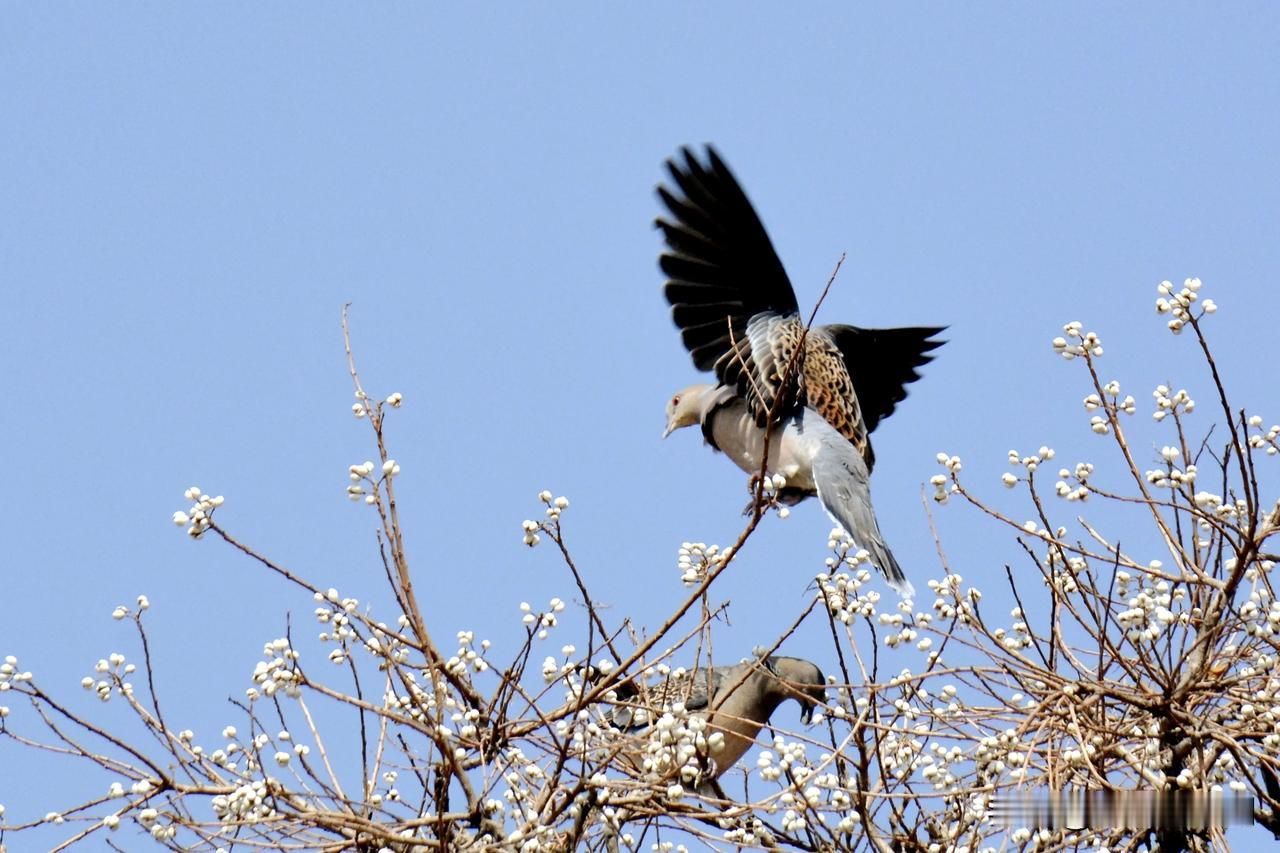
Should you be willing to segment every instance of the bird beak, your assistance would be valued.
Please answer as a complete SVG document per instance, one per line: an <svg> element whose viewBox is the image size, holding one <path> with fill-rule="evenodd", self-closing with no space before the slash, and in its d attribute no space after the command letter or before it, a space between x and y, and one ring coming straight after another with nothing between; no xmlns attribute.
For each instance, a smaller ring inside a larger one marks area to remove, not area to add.
<svg viewBox="0 0 1280 853"><path fill-rule="evenodd" d="M662 435L662 439L666 439L674 430L674 427L671 425L669 423L663 431Z"/></svg>
<svg viewBox="0 0 1280 853"><path fill-rule="evenodd" d="M815 709L815 705L811 703L806 702L801 704L801 723L808 726L811 722Z"/></svg>

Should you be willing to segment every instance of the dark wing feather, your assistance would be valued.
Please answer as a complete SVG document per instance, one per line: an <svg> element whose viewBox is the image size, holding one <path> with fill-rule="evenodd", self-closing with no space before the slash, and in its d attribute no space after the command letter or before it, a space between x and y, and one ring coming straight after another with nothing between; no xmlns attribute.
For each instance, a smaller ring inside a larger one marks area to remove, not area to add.
<svg viewBox="0 0 1280 853"><path fill-rule="evenodd" d="M686 345L698 370L714 370L722 382L728 363L738 361L743 355L726 358L735 342L742 348L749 319L765 311L785 315L799 311L794 291L761 221L734 176L713 148L707 148L705 165L689 148L682 149L682 156L666 162L675 188L660 186L657 192L670 217L656 220L667 245L658 262L669 279L663 290Z"/></svg>
<svg viewBox="0 0 1280 853"><path fill-rule="evenodd" d="M852 382L866 430L873 431L880 420L891 415L897 404L907 396L906 385L920 378L917 369L932 360L931 352L946 342L931 339L947 327L922 327L879 329L865 329L848 325L828 325L820 328L840 349Z"/></svg>

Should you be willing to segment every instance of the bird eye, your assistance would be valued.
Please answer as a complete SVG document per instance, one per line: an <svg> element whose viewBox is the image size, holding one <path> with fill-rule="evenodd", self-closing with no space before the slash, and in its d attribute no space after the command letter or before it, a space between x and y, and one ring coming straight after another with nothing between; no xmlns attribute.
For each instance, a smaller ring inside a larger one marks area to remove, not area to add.
<svg viewBox="0 0 1280 853"><path fill-rule="evenodd" d="M681 399L679 395L677 395L672 398L671 403L673 406L678 405Z"/></svg>

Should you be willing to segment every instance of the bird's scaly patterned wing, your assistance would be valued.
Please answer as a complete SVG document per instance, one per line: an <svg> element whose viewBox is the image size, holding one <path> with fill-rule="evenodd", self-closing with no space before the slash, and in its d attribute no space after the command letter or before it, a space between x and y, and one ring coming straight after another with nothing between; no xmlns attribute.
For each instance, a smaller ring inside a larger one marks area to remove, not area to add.
<svg viewBox="0 0 1280 853"><path fill-rule="evenodd" d="M931 339L947 327L923 327L880 329L865 329L848 325L832 324L814 330L830 340L839 349L852 383L868 432L874 431L880 420L891 415L897 404L907 396L906 385L921 378L916 370L932 360L930 353L945 342Z"/></svg>
<svg viewBox="0 0 1280 853"><path fill-rule="evenodd" d="M814 329L805 337L806 350L802 368L802 398L862 455L869 469L873 464L874 457L869 440L869 429L863 417L860 399L840 350L829 337L821 333L821 329Z"/></svg>
<svg viewBox="0 0 1280 853"><path fill-rule="evenodd" d="M843 354L834 341L819 328L806 332L798 315L783 317L767 312L749 321L746 342L731 353L732 363L726 365L722 381L735 387L760 427L766 427L771 413L777 422L793 415L799 407L808 406L819 414L858 450L871 466L873 459L866 424L861 413L860 400Z"/></svg>
<svg viewBox="0 0 1280 853"><path fill-rule="evenodd" d="M625 731L633 731L648 727L677 703L682 703L689 712L707 709L710 696L714 696L722 684L729 667L713 667L710 671L703 669L691 670L677 670L669 677L655 684L649 685L637 684L634 695L627 697L625 705L620 705L611 716L612 724Z"/></svg>

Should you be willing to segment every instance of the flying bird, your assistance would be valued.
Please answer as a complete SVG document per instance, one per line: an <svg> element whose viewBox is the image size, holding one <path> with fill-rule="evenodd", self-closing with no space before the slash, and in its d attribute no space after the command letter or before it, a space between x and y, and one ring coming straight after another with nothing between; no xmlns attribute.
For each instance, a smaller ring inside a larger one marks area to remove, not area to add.
<svg viewBox="0 0 1280 853"><path fill-rule="evenodd" d="M752 659L736 665L677 671L664 681L648 686L625 683L618 690L610 722L621 731L631 734L645 734L679 703L686 711L706 719L705 735L709 741L714 733L722 734L724 744L710 753L711 763L702 774L703 784L717 779L732 767L750 747L779 706L791 697L801 705L801 722L808 725L817 706L825 702L826 679L817 665L805 659L782 656L770 656ZM657 771L679 769L674 767L645 766L643 756L627 756L637 770Z"/></svg>
<svg viewBox="0 0 1280 853"><path fill-rule="evenodd" d="M666 163L674 186L659 186L657 192L670 217L655 220L667 243L658 263L668 279L663 291L696 369L714 372L718 383L692 385L673 395L667 405L666 434L699 423L706 441L751 475L759 475L767 457L767 474L786 478L777 499L790 505L815 494L832 520L869 554L877 569L903 598L915 593L882 537L871 505L869 476L875 460L869 435L906 395L905 386L919 378L918 368L933 359L929 353L944 342L931 339L946 327L867 329L841 324L807 327L788 276L753 206L718 153L708 146L705 164L688 148Z"/></svg>

